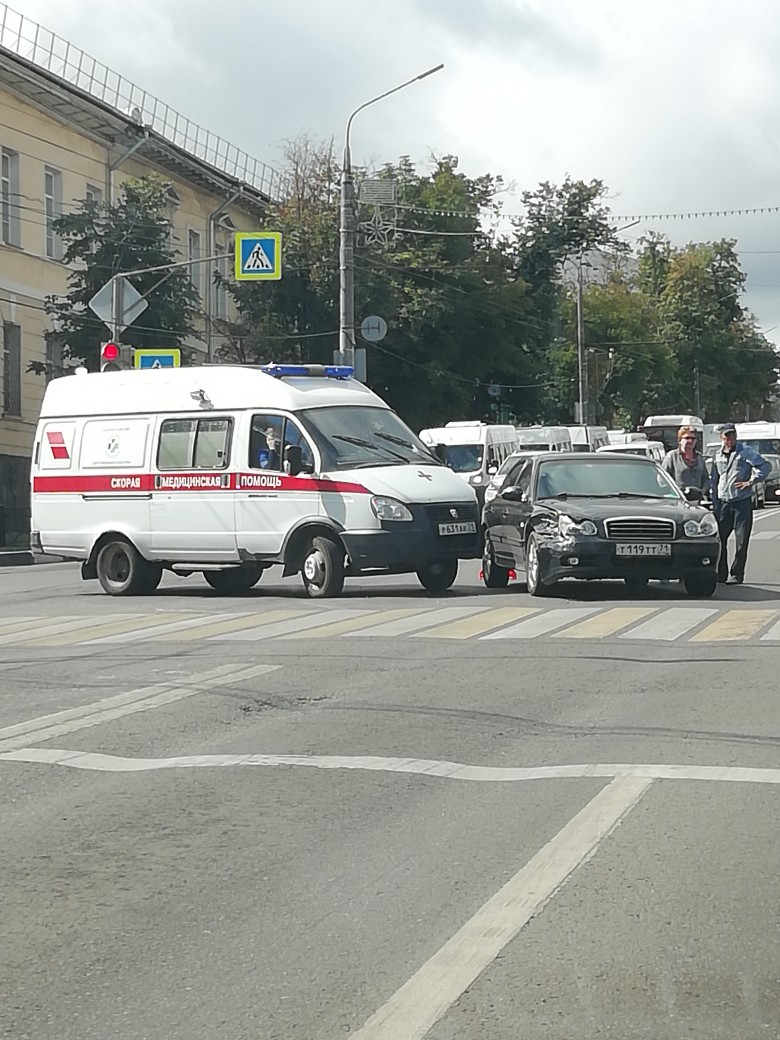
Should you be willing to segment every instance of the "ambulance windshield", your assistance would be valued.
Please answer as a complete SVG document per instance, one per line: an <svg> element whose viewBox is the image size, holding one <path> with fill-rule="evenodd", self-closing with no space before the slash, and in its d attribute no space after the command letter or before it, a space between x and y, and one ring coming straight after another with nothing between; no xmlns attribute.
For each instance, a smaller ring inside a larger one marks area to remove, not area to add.
<svg viewBox="0 0 780 1040"><path fill-rule="evenodd" d="M407 464L441 464L431 451L390 409L367 406L336 406L303 410L297 414L316 442L322 456L324 471Z"/></svg>

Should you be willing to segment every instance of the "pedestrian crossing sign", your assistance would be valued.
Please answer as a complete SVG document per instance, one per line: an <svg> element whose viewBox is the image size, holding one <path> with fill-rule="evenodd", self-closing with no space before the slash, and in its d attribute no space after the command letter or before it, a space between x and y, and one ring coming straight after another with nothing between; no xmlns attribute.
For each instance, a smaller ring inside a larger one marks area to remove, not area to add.
<svg viewBox="0 0 780 1040"><path fill-rule="evenodd" d="M181 352L179 348L153 348L149 349L135 349L133 355L134 367L138 369L156 369L180 367L181 363Z"/></svg>
<svg viewBox="0 0 780 1040"><path fill-rule="evenodd" d="M278 232L259 232L255 233L236 233L235 238L235 277L237 281L248 280L279 280L282 276L281 262L282 254L282 235Z"/></svg>

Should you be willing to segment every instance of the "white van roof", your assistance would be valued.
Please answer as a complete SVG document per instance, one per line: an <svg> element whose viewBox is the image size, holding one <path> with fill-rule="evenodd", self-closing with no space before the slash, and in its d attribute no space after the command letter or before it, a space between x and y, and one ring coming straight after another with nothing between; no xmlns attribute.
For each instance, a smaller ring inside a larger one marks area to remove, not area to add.
<svg viewBox="0 0 780 1040"><path fill-rule="evenodd" d="M424 443L432 444L439 443L447 445L466 444L478 444L499 440L516 442L516 432L514 426L488 424L477 422L450 422L444 427L423 429L419 435Z"/></svg>
<svg viewBox="0 0 780 1040"><path fill-rule="evenodd" d="M280 378L263 371L259 367L220 365L152 370L138 370L70 375L52 380L46 387L40 418L58 417L190 412L198 410L201 391L211 402L215 410L267 409L276 408L289 411L332 405L363 405L386 408L386 403L354 378L332 378L324 376L300 376Z"/></svg>
<svg viewBox="0 0 780 1040"><path fill-rule="evenodd" d="M702 419L694 415L680 414L682 415L653 415L646 418L643 426L648 427L675 426L689 426L703 429L704 424Z"/></svg>

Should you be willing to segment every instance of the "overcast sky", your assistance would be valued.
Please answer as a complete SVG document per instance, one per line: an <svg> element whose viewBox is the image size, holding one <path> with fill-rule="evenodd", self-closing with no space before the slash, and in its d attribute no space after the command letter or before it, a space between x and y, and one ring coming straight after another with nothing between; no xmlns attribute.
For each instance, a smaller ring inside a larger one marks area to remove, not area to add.
<svg viewBox="0 0 780 1040"><path fill-rule="evenodd" d="M613 213L625 215L736 209L780 205L780 19L771 0L537 0L219 0L16 0L13 5L198 122L272 165L279 163L282 142L303 132L341 142L346 117L360 102L442 61L445 70L366 111L353 124L353 157L361 164L409 155L423 163L431 153L457 153L467 174L500 173L517 188L505 208L519 209L519 193L545 180L602 178L611 188ZM771 339L780 343L780 214L672 221L648 220L626 233L635 239L652 227L668 233L676 244L722 237L737 237L749 277L747 301Z"/></svg>

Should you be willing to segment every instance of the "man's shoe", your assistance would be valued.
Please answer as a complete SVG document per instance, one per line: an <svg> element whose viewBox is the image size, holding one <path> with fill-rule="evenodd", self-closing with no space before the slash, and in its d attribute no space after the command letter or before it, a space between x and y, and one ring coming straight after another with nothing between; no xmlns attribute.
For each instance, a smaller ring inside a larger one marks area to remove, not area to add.
<svg viewBox="0 0 780 1040"><path fill-rule="evenodd" d="M743 584L744 578L739 576L732 575L729 580L729 584Z"/></svg>
<svg viewBox="0 0 780 1040"><path fill-rule="evenodd" d="M723 584L727 583L727 577L723 576L718 576L717 580L719 584Z"/></svg>

